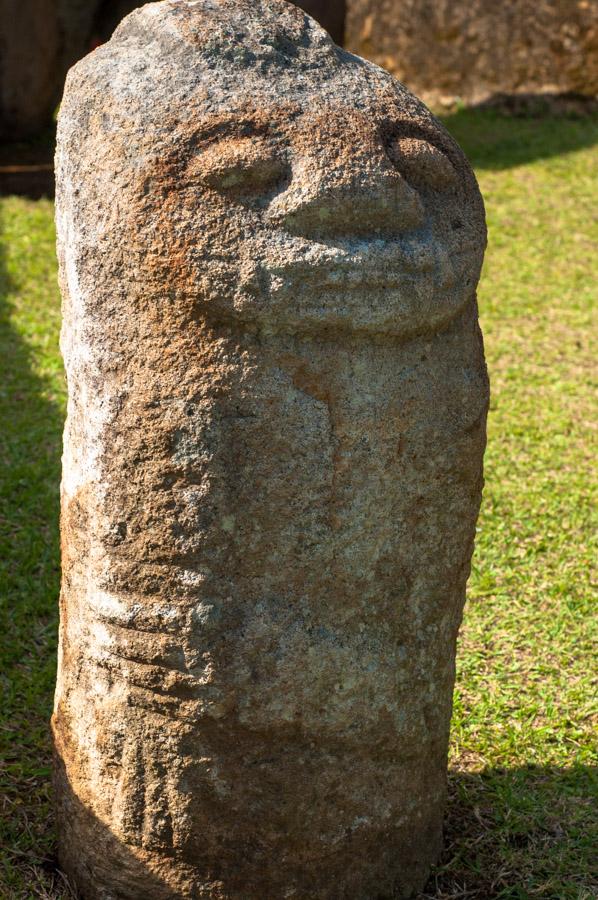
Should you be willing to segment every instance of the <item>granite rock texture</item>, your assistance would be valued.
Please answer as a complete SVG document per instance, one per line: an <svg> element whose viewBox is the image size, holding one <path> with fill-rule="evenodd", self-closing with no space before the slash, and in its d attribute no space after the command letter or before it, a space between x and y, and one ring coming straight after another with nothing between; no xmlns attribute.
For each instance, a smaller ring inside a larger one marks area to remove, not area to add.
<svg viewBox="0 0 598 900"><path fill-rule="evenodd" d="M69 392L62 490L63 575L59 669L54 718L61 863L86 900L201 898L337 900L411 896L423 883L440 847L455 650L481 492L488 390L475 295L485 244L484 208L471 169L459 148L424 106L384 71L336 47L314 20L283 0L166 0L132 12L106 44L71 69L60 114L57 159L57 227L64 320L62 342Z"/></svg>
<svg viewBox="0 0 598 900"><path fill-rule="evenodd" d="M348 0L347 21L347 46L390 70L411 89L432 102L457 98L476 104L496 94L576 93L589 96L598 96L598 1L594 0L513 0L505 3L493 0Z"/></svg>

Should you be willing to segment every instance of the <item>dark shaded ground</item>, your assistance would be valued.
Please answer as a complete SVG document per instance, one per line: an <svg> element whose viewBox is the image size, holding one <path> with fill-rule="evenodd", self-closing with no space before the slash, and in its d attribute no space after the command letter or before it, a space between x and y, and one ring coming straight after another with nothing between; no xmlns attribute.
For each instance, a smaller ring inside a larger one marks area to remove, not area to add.
<svg viewBox="0 0 598 900"><path fill-rule="evenodd" d="M598 102L578 97L525 95L520 97L497 97L476 108L464 108L439 116L447 128L463 148L475 169L490 169L498 171L586 148L598 144Z"/></svg>
<svg viewBox="0 0 598 900"><path fill-rule="evenodd" d="M51 126L31 140L15 143L0 144L0 196L19 195L35 199L54 196L54 173L53 169L55 138L56 131L55 126Z"/></svg>

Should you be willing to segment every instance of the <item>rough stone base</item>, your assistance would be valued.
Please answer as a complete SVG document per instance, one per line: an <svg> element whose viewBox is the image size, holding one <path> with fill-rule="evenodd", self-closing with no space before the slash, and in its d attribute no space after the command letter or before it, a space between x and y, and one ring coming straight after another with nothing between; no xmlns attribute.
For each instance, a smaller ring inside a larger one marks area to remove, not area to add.
<svg viewBox="0 0 598 900"><path fill-rule="evenodd" d="M254 849L248 844L243 857L237 852L228 858L209 860L204 881L198 880L197 859L178 860L136 847L128 847L78 799L69 782L63 765L58 761L55 778L56 792L60 799L58 815L63 824L59 838L59 861L83 900L205 900L276 900L289 897L298 900L406 900L420 892L441 851L442 836L439 824L443 816L436 807L427 811L417 823L373 832L365 841L362 834L346 837L336 854L325 852L312 858L292 858L282 867L276 854L266 858L254 855Z"/></svg>

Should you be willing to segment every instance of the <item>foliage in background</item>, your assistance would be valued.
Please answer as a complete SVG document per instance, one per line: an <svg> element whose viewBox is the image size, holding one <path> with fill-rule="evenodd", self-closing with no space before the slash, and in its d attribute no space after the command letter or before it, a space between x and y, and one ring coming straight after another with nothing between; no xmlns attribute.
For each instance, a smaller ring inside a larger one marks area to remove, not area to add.
<svg viewBox="0 0 598 900"><path fill-rule="evenodd" d="M460 111L446 121L474 163L487 204L490 243L480 290L480 306L492 384L485 494L460 650L451 753L450 797L445 853L424 894L430 900L527 900L590 900L598 895L598 876L591 849L597 845L596 710L591 648L597 641L591 589L595 496L592 466L596 347L592 347L594 273L598 239L598 120L589 118L506 118L493 111ZM1 787L4 807L0 826L0 897L15 900L70 897L56 866L49 796L50 744L47 725L52 700L59 572L57 531L59 460L65 389L58 351L59 301L56 287L51 203L10 198L1 201L2 225L0 268L0 356L4 373L0 385L0 652L2 656L3 721L0 727Z"/></svg>

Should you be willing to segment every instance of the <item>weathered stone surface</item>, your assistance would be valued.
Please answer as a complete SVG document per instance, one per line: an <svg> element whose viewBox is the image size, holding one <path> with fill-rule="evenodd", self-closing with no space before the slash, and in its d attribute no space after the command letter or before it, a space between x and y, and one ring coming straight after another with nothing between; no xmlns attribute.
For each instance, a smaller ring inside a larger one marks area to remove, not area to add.
<svg viewBox="0 0 598 900"><path fill-rule="evenodd" d="M344 33L344 24L346 12L346 0L292 0L296 6L302 9L319 22L331 35L336 43L342 44ZM133 0L105 0L101 4L98 17L101 36L107 40L112 34L114 29L123 18L134 9L144 4Z"/></svg>
<svg viewBox="0 0 598 900"><path fill-rule="evenodd" d="M61 110L57 162L57 224L64 320L62 343L69 388L62 491L63 579L59 672L54 719L61 861L85 898L306 898L406 897L421 886L439 849L455 651L480 497L488 387L474 297L485 244L483 208L473 174L460 149L424 107L384 71L335 47L317 23L281 0L182 0L148 5L125 19L111 40L70 71Z"/></svg>
<svg viewBox="0 0 598 900"><path fill-rule="evenodd" d="M598 2L591 0L516 0L504 4L492 0L349 0L347 14L347 46L388 68L411 89L433 102L458 97L470 102L481 101L495 94L569 92L592 96L598 95Z"/></svg>

